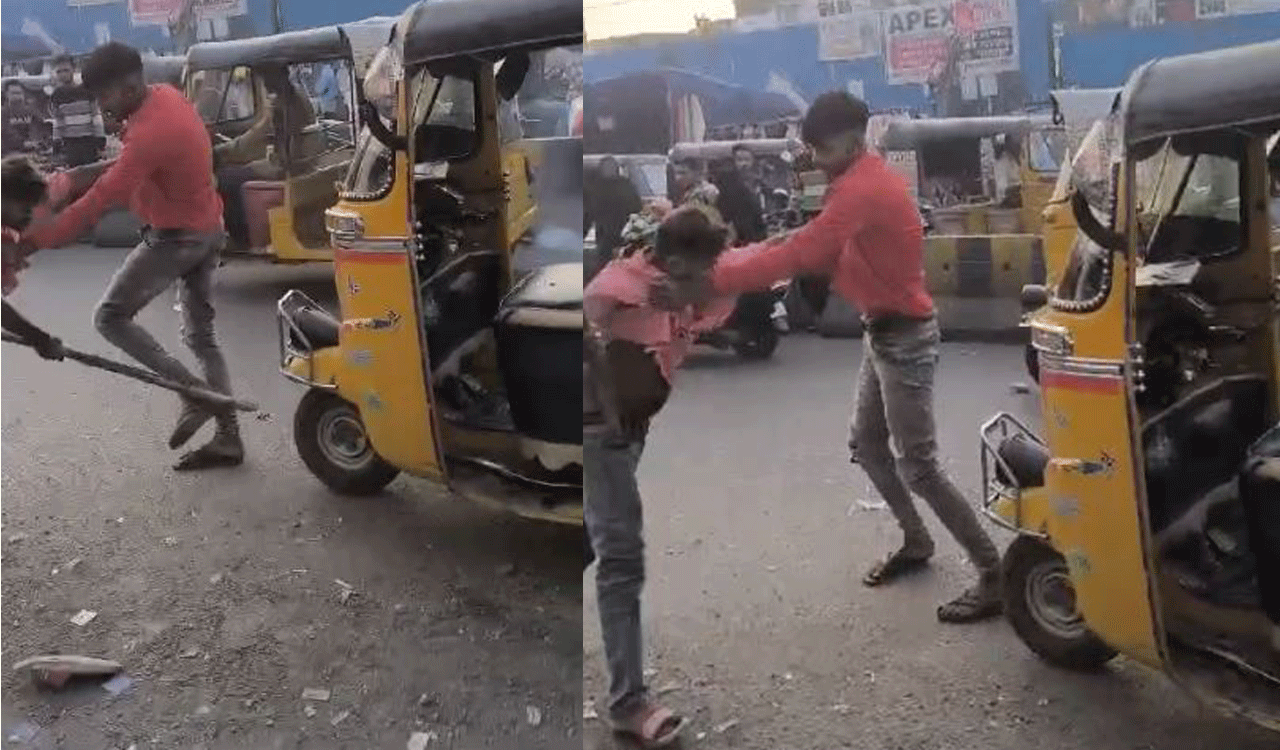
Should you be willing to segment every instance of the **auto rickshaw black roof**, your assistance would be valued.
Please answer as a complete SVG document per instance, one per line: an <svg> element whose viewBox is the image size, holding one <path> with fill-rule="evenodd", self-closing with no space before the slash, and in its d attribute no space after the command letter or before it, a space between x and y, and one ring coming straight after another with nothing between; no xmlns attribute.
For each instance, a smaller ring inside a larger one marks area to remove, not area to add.
<svg viewBox="0 0 1280 750"><path fill-rule="evenodd" d="M1280 125L1280 40L1155 60L1146 64L1133 73L1125 87L1120 104L1123 111L1126 144L1132 146L1175 136L1228 128L1272 129Z"/></svg>
<svg viewBox="0 0 1280 750"><path fill-rule="evenodd" d="M345 34L338 25L236 40L202 42L191 46L187 53L188 66L193 70L221 69L268 64L290 64L314 62L351 57L350 45Z"/></svg>
<svg viewBox="0 0 1280 750"><path fill-rule="evenodd" d="M410 18L404 38L404 62L411 65L453 57L474 56L495 61L510 52L520 50L532 51L557 46L581 44L583 39L582 0L423 0L401 18Z"/></svg>
<svg viewBox="0 0 1280 750"><path fill-rule="evenodd" d="M789 138L765 138L761 139L727 140L676 143L669 152L670 159L691 158L707 160L729 158L737 148L743 147L756 155L779 155L783 153L795 153L805 150L799 139Z"/></svg>
<svg viewBox="0 0 1280 750"><path fill-rule="evenodd" d="M913 150L926 143L957 139L973 139L991 137L1003 134L1021 135L1035 130L1054 127L1053 116L1040 114L949 118L898 119L889 121L881 138L881 147L887 150Z"/></svg>

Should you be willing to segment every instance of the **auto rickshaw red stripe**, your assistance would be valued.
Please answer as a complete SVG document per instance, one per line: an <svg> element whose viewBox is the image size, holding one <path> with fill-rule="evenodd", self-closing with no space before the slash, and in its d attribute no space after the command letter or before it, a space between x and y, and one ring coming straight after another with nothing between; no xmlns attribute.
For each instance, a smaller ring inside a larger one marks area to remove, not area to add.
<svg viewBox="0 0 1280 750"><path fill-rule="evenodd" d="M345 248L336 248L335 253L335 262L341 262L379 265L389 265L402 264L406 262L405 250L388 252L384 251L360 250Z"/></svg>
<svg viewBox="0 0 1280 750"><path fill-rule="evenodd" d="M1052 388L1098 394L1115 394L1121 392L1124 382L1121 373L1080 372L1061 369L1049 369L1044 367L1042 358L1042 368L1040 374L1040 384L1042 388Z"/></svg>

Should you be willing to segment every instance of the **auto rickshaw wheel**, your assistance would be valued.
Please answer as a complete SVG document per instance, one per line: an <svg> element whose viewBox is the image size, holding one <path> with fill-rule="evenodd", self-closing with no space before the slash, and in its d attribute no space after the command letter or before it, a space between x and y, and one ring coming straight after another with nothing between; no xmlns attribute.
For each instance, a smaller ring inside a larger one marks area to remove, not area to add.
<svg viewBox="0 0 1280 750"><path fill-rule="evenodd" d="M365 496L377 494L399 475L399 471L379 457L374 450L356 407L334 394L313 388L304 395L297 408L294 420L294 440L299 455L309 470L329 488L340 495Z"/></svg>
<svg viewBox="0 0 1280 750"><path fill-rule="evenodd" d="M1028 343L1025 350L1025 360L1027 372L1033 381L1039 383L1040 368L1040 364L1037 350L1032 344Z"/></svg>
<svg viewBox="0 0 1280 750"><path fill-rule="evenodd" d="M1057 666L1080 671L1094 671L1116 656L1116 652L1091 632L1077 608L1075 591L1065 559L1047 543L1029 536L1020 536L1010 545L1003 558L1003 594L1006 617L1021 640L1035 653L1046 661Z"/></svg>
<svg viewBox="0 0 1280 750"><path fill-rule="evenodd" d="M770 358L774 353L780 341L780 334L772 324L746 334L734 344L734 349L740 358L750 360L765 360Z"/></svg>

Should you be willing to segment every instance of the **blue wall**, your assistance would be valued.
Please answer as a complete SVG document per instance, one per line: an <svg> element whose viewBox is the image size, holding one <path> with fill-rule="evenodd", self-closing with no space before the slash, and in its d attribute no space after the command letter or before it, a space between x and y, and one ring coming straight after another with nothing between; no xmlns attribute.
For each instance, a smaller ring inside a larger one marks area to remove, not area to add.
<svg viewBox="0 0 1280 750"><path fill-rule="evenodd" d="M876 109L907 108L929 111L934 106L921 86L893 86L886 84L882 58L876 57L847 62L825 63L817 61L818 35L814 25L740 34L721 34L709 37L692 37L650 48L591 52L584 60L584 78L590 82L638 70L677 66L738 84L763 90L772 70L791 82L806 100L832 88L843 88L850 79L862 80L867 101ZM1153 58L1280 38L1280 13L1268 13L1131 29L1126 27L1101 27L1068 30L1060 42L1065 83L1089 87L1121 85L1136 66ZM1021 71L1029 102L1045 102L1052 87L1050 40L1054 3L1040 0L1018 0Z"/></svg>
<svg viewBox="0 0 1280 750"><path fill-rule="evenodd" d="M125 0L110 4L81 7L69 7L66 0L3 0L3 30L21 34L24 21L29 18L39 22L54 39L74 53L84 53L96 46L95 25L101 23L109 24L112 39L159 52L173 51L173 43L159 26L131 26L127 4ZM410 0L362 0L357 3L334 0L281 0L286 31L352 21L379 15L397 15L410 4ZM248 15L231 19L229 25L233 36L237 37L271 33L273 29L271 0L247 0Z"/></svg>
<svg viewBox="0 0 1280 750"><path fill-rule="evenodd" d="M1061 40L1064 77L1067 84L1083 87L1101 87L1121 85L1135 68L1152 59L1250 43L1280 39L1280 12L1202 20L1192 23L1172 23L1132 30L1122 26L1097 27L1070 33Z"/></svg>

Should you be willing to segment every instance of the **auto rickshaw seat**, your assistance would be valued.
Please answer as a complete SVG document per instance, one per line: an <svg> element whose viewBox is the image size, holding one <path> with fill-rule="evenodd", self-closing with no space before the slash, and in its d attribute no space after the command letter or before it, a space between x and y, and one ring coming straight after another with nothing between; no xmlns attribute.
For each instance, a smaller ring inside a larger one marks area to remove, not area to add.
<svg viewBox="0 0 1280 750"><path fill-rule="evenodd" d="M1249 531L1249 542L1257 563L1256 572L1262 609L1273 623L1280 624L1280 425L1276 425L1254 444L1250 449L1240 475L1240 497Z"/></svg>
<svg viewBox="0 0 1280 750"><path fill-rule="evenodd" d="M504 300L494 321L499 366L507 391L513 423L523 436L552 443L581 444L581 426L577 414L581 400L583 377L576 354L581 348L583 329L583 283L581 262L547 265L532 271L517 284Z"/></svg>
<svg viewBox="0 0 1280 750"><path fill-rule="evenodd" d="M306 338L311 350L315 350L337 346L339 344L341 323L337 318L326 311L318 308L306 307L294 311L292 321ZM298 349L306 349L302 342L293 342Z"/></svg>
<svg viewBox="0 0 1280 750"><path fill-rule="evenodd" d="M1047 446L1020 432L1011 435L999 444L996 452L1000 459L1006 464L1013 475L1012 481L1020 489L1038 488L1044 486L1046 469L1050 459L1050 455ZM998 478L1008 485L1011 478L1004 475L1004 471L1001 466L997 471Z"/></svg>
<svg viewBox="0 0 1280 750"><path fill-rule="evenodd" d="M1265 376L1239 375L1220 379L1189 395L1148 421L1142 431L1149 510L1153 533L1158 533L1181 516L1207 493L1238 474L1253 442L1267 430L1269 385Z"/></svg>

